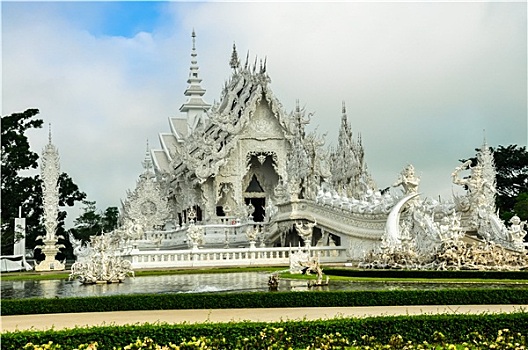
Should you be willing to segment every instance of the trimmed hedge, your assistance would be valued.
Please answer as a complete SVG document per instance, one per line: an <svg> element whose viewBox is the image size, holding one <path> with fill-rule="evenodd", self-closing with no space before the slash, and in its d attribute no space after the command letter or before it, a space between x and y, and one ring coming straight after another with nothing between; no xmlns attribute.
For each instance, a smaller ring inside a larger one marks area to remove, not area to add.
<svg viewBox="0 0 528 350"><path fill-rule="evenodd" d="M444 271L426 270L398 270L394 269L388 270L364 269L338 268L324 267L324 274L331 276L358 277L387 278L413 278L436 279L498 279L521 280L528 280L528 270L516 271L492 271L470 270L448 270Z"/></svg>
<svg viewBox="0 0 528 350"><path fill-rule="evenodd" d="M101 297L63 298L50 298L6 299L2 301L2 315L11 315L86 312L122 311L131 310L205 309L244 308L317 307L376 306L407 305L457 305L480 304L526 304L528 300L528 289L496 288L498 289L456 289L434 290L393 290L371 291L333 291L283 292L209 293L151 294L140 294L105 296Z"/></svg>
<svg viewBox="0 0 528 350"><path fill-rule="evenodd" d="M359 319L353 318L318 321L308 321L269 323L241 323L181 325L159 324L155 325L149 324L134 326L118 326L79 328L56 331L28 331L8 332L2 334L2 350L21 349L26 343L43 344L50 342L61 345L66 349L72 349L81 344L97 341L99 345L98 349L111 349L115 346L124 346L146 337L153 339L156 344L178 343L196 337L204 336L211 339L226 338L226 349L234 349L237 339L258 335L265 328L279 327L284 329L292 340L295 349L306 348L316 337L337 332L351 341L360 340L363 335L374 336L379 342L387 342L392 335L402 335L406 341L411 340L415 344L423 341L434 342L433 336L436 331L444 334L447 342L460 343L464 341L469 333L474 332L494 338L499 330L508 328L511 332L525 334L528 327L528 313L508 314L458 315L430 315L365 318Z"/></svg>

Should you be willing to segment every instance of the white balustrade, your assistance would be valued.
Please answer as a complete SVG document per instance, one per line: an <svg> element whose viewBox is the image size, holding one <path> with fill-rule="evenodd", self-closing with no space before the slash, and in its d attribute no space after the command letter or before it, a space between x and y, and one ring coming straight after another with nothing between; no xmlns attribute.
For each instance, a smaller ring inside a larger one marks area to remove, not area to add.
<svg viewBox="0 0 528 350"><path fill-rule="evenodd" d="M133 250L128 254L122 257L132 262L133 269L150 268L168 268L191 267L219 267L234 266L238 267L249 266L288 266L290 254L296 252L300 249L305 251L308 250L311 256L318 256L320 263L343 263L348 261L345 247L338 246L334 247L311 247L308 249L304 247L269 247L239 248L180 250L148 251Z"/></svg>

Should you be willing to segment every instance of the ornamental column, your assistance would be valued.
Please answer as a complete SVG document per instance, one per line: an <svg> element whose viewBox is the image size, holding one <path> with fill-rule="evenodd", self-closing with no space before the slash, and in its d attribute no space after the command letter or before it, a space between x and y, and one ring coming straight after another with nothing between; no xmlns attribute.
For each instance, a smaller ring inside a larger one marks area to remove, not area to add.
<svg viewBox="0 0 528 350"><path fill-rule="evenodd" d="M65 264L58 261L55 258L60 249L65 247L61 244L57 244L58 238L55 234L57 227L57 220L59 212L59 186L58 182L60 169L59 156L56 148L51 141L51 127L50 125L49 138L49 143L44 147L42 155L41 171L43 199L44 219L44 224L46 231L45 236L38 236L36 241L42 240L44 244L36 247L41 249L42 253L45 255L45 259L35 266L35 271L65 270Z"/></svg>

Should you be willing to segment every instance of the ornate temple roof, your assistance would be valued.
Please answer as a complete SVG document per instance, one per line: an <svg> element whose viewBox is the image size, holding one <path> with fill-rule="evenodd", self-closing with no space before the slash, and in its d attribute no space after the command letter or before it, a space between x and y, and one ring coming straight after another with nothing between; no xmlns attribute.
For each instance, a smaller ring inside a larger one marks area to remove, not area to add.
<svg viewBox="0 0 528 350"><path fill-rule="evenodd" d="M259 103L265 102L269 107L287 134L293 135L292 127L280 103L276 98L269 87L270 79L266 72L266 62L255 59L254 65L249 63L249 53L243 68L240 64L235 44L230 63L232 70L232 75L223 88L220 100L201 118L194 118L185 133L185 122L190 123L189 119L169 118L171 133L163 133L159 135L162 150L152 150L153 162L158 172L176 174L184 172L190 172L202 181L217 172L220 166L225 163L225 159L233 148L242 131L247 126ZM193 31L193 42L191 70L189 81L190 86L185 92L185 96L191 96L187 103L179 110L189 112L194 97L203 95L204 90L198 87L201 81L198 77L194 42L195 36ZM203 110L208 105L199 103Z"/></svg>

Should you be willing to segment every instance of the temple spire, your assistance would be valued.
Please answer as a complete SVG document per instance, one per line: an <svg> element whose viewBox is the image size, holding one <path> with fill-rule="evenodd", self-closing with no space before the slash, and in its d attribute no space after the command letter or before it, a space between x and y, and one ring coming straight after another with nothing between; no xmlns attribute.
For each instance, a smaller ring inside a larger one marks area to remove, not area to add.
<svg viewBox="0 0 528 350"><path fill-rule="evenodd" d="M180 112L186 113L188 129L188 133L192 133L200 120L205 118L205 113L212 106L204 101L203 96L205 94L206 90L201 87L202 80L199 76L199 68L197 59L196 44L196 35L193 28L192 35L192 41L191 62L189 76L187 83L189 84L184 93L188 100L180 107Z"/></svg>
<svg viewBox="0 0 528 350"><path fill-rule="evenodd" d="M147 140L146 147L146 151L145 158L142 163L143 166L146 172L150 171L152 168L152 158L150 153L150 149L148 139Z"/></svg>

